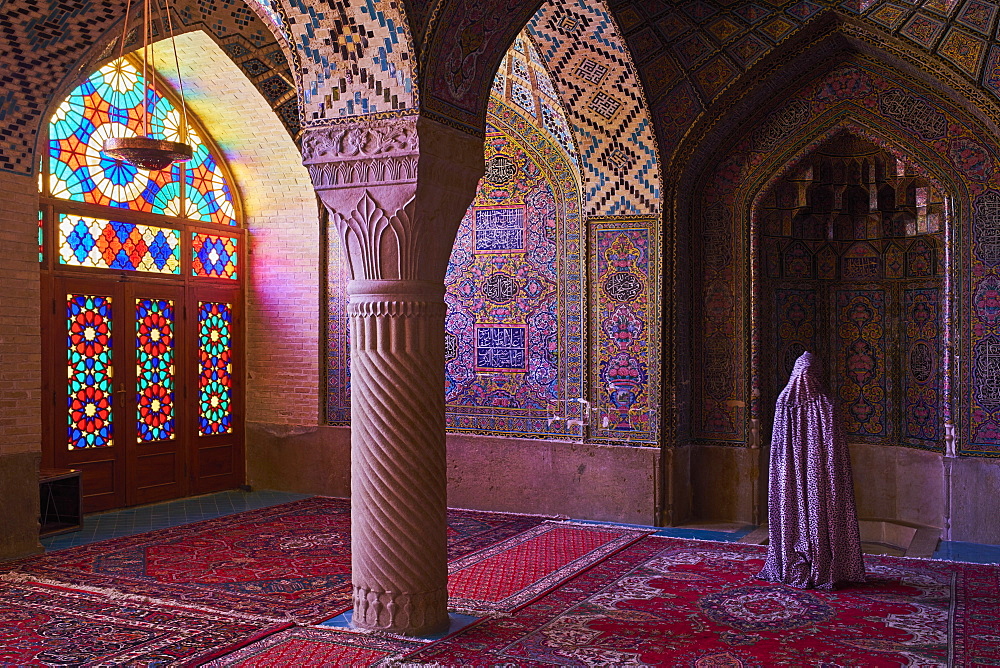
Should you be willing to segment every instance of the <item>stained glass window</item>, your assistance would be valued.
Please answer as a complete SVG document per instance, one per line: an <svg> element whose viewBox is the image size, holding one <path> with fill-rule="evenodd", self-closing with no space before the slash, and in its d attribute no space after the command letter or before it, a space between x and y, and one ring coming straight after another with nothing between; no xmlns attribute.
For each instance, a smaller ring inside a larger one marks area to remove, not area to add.
<svg viewBox="0 0 1000 668"><path fill-rule="evenodd" d="M119 59L101 68L73 91L55 111L49 124L50 192L54 197L121 208L179 216L183 213L180 188L181 177L178 165L163 171L142 170L107 156L102 152L103 141L111 137L142 135L143 79L141 73L124 59ZM151 87L147 105L150 121L149 136L178 142L179 113L167 99Z"/></svg>
<svg viewBox="0 0 1000 668"><path fill-rule="evenodd" d="M174 308L172 300L136 299L136 361L138 430L137 439L140 443L175 438L174 421Z"/></svg>
<svg viewBox="0 0 1000 668"><path fill-rule="evenodd" d="M232 362L231 358L232 312L231 304L215 302L199 302L198 328L199 332L199 434L206 435L230 433L232 429Z"/></svg>
<svg viewBox="0 0 1000 668"><path fill-rule="evenodd" d="M236 225L235 213L231 191L223 173L197 132L191 130L189 140L194 147L193 159L186 164L186 196L188 200L187 217L200 221L232 225Z"/></svg>
<svg viewBox="0 0 1000 668"><path fill-rule="evenodd" d="M101 151L106 138L143 135L143 74L125 59L118 59L100 69L73 91L55 111L49 124L49 193L58 198L194 219L199 221L232 225L237 225L232 192L220 165L199 133L189 127L186 139L194 148L193 158L187 164L176 164L162 171L140 169L109 157ZM181 114L168 98L151 86L146 104L149 122L148 135L158 139L180 141Z"/></svg>
<svg viewBox="0 0 1000 668"><path fill-rule="evenodd" d="M68 405L68 448L73 449L106 447L113 446L112 413L113 391L112 364L112 321L110 297L70 293L67 297Z"/></svg>
<svg viewBox="0 0 1000 668"><path fill-rule="evenodd" d="M44 262L44 219L43 212L39 210L38 217L38 235L39 257L39 262Z"/></svg>
<svg viewBox="0 0 1000 668"><path fill-rule="evenodd" d="M59 239L60 263L68 265L116 269L168 274L180 274L180 233L176 230L139 224L66 214L59 214Z"/></svg>
<svg viewBox="0 0 1000 668"><path fill-rule="evenodd" d="M204 234L192 233L192 272L193 276L210 277L217 277L233 279L237 279L237 239Z"/></svg>

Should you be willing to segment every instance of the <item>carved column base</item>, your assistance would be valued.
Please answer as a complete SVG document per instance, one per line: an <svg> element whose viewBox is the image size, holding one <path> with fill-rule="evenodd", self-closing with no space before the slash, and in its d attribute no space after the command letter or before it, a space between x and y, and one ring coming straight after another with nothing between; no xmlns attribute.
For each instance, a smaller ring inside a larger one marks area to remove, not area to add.
<svg viewBox="0 0 1000 668"><path fill-rule="evenodd" d="M353 589L354 610L352 624L355 628L382 630L414 636L432 635L448 629L450 621L446 611L448 593L446 587L431 592L407 593L381 592L356 586Z"/></svg>

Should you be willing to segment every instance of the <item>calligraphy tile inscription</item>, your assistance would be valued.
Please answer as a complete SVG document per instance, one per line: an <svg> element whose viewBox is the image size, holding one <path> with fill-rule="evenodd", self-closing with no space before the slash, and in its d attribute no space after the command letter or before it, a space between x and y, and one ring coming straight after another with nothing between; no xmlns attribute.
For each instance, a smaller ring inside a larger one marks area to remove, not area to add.
<svg viewBox="0 0 1000 668"><path fill-rule="evenodd" d="M523 206L516 207L494 207L484 208L476 207L474 225L474 252L479 253L496 253L523 252L525 248L525 211Z"/></svg>
<svg viewBox="0 0 1000 668"><path fill-rule="evenodd" d="M475 330L476 352L475 371L527 371L527 325L505 326L486 326L476 325Z"/></svg>

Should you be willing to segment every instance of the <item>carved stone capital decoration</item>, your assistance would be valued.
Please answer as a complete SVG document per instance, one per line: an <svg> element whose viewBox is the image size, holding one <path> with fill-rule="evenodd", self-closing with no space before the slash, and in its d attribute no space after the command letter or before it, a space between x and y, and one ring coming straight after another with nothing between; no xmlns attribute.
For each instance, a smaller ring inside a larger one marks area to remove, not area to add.
<svg viewBox="0 0 1000 668"><path fill-rule="evenodd" d="M419 141L416 126L416 116L408 117L355 122L347 125L340 125L306 130L303 135L301 145L304 164L408 153L417 153L419 149Z"/></svg>
<svg viewBox="0 0 1000 668"><path fill-rule="evenodd" d="M328 210L349 258L352 278L362 280L443 280L457 228L475 194L477 184L484 171L482 140L425 118L407 117L310 130L302 142L304 159L315 188Z"/></svg>
<svg viewBox="0 0 1000 668"><path fill-rule="evenodd" d="M305 130L301 143L303 161L317 190L365 185L416 182L420 140L417 131L417 116L373 121L358 121L351 124Z"/></svg>

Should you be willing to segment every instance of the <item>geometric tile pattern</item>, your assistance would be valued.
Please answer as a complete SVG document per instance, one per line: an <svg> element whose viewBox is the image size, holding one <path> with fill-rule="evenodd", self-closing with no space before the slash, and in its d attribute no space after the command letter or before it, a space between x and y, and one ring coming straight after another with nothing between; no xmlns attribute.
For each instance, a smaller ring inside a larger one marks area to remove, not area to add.
<svg viewBox="0 0 1000 668"><path fill-rule="evenodd" d="M15 6L7 2L0 14L0 70L4 79L0 91L0 170L23 174L31 173L36 166L31 158L37 136L40 109L44 109L62 87L78 82L63 79L70 73L92 72L118 53L119 29L116 24L125 13L125 0L111 0L98 6L89 3L54 0L28 0ZM250 63L243 68L254 84L277 75L291 85L294 81L288 64L270 28L246 6L229 0L180 0L175 5L175 32L202 30L213 37L237 64ZM294 88L271 101L274 109L295 96ZM164 35L165 31L158 17L153 18L154 35ZM294 137L299 122L285 123ZM136 44L133 32L130 44Z"/></svg>
<svg viewBox="0 0 1000 668"><path fill-rule="evenodd" d="M550 73L569 116L569 122L578 147L583 184L585 214L606 216L657 213L660 206L660 173L650 117L634 68L629 59L618 29L602 2L578 0L557 3L550 0L529 21L527 29ZM663 61L661 76L668 76L678 68L671 60Z"/></svg>
<svg viewBox="0 0 1000 668"><path fill-rule="evenodd" d="M305 126L323 125L344 117L399 111L416 108L417 96L413 71L415 66L410 38L400 4L391 0L282 0L280 7L272 7L271 14L276 14L297 54Z"/></svg>

